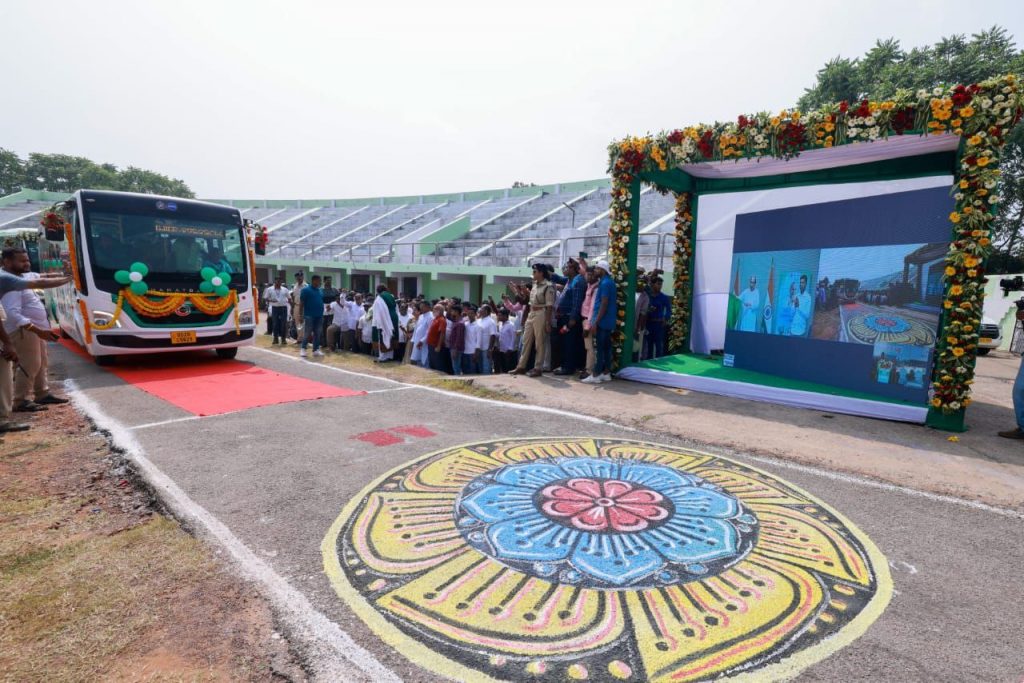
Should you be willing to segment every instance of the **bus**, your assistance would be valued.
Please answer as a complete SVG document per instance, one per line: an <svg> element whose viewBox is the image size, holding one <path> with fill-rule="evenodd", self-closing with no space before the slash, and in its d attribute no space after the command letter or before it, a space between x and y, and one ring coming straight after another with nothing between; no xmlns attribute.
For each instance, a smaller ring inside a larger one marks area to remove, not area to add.
<svg viewBox="0 0 1024 683"><path fill-rule="evenodd" d="M47 292L48 306L62 334L76 341L101 365L112 364L119 355L213 349L220 358L235 358L239 347L253 345L258 315L258 298L254 289L252 240L237 209L200 201L144 194L89 190L79 190L44 216L38 245L44 271L72 273L73 282Z"/></svg>

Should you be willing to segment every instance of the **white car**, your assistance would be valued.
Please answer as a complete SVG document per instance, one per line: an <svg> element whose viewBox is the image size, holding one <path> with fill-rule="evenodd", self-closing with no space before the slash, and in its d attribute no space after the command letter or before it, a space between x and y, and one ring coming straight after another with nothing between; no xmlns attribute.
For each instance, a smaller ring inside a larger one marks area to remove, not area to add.
<svg viewBox="0 0 1024 683"><path fill-rule="evenodd" d="M990 318L984 317L979 332L979 337L977 353L980 357L988 354L990 350L998 348L1002 341L1000 326Z"/></svg>

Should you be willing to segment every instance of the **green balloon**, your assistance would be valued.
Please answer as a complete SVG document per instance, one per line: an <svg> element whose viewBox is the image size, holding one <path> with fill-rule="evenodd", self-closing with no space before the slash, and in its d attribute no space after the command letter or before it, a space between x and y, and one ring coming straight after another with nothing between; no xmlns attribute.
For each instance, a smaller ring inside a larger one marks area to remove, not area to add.
<svg viewBox="0 0 1024 683"><path fill-rule="evenodd" d="M130 267L130 270L136 272L140 273L144 277L148 274L149 270L147 265L141 262L133 262Z"/></svg>
<svg viewBox="0 0 1024 683"><path fill-rule="evenodd" d="M231 278L230 274L225 272L221 272L217 274L221 279L223 284L226 285L230 282Z"/></svg>
<svg viewBox="0 0 1024 683"><path fill-rule="evenodd" d="M227 296L230 290L227 286L221 285L216 288L215 291L218 296L223 297Z"/></svg>
<svg viewBox="0 0 1024 683"><path fill-rule="evenodd" d="M149 286L144 282L141 281L137 282L132 282L130 285L130 290L135 294L140 296L146 294L149 288Z"/></svg>
<svg viewBox="0 0 1024 683"><path fill-rule="evenodd" d="M208 280L202 282L199 286L200 291L203 293L211 293L214 289L212 284Z"/></svg>
<svg viewBox="0 0 1024 683"><path fill-rule="evenodd" d="M131 283L130 274L128 271L123 270L115 271L114 278L119 284L128 285Z"/></svg>
<svg viewBox="0 0 1024 683"><path fill-rule="evenodd" d="M201 269L200 274L205 280L209 280L216 276L216 272L214 268L206 266Z"/></svg>

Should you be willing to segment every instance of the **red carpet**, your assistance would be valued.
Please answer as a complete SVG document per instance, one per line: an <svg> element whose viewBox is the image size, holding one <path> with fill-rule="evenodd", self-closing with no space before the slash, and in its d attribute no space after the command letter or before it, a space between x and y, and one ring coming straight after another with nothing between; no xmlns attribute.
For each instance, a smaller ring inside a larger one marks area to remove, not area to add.
<svg viewBox="0 0 1024 683"><path fill-rule="evenodd" d="M210 354L197 352L177 354L160 354L118 357L116 365L104 369L144 391L197 415L212 415L244 410L257 407L306 400L364 395L365 391L357 391L268 370L241 361L217 359ZM63 344L69 349L81 354L81 350L73 342Z"/></svg>

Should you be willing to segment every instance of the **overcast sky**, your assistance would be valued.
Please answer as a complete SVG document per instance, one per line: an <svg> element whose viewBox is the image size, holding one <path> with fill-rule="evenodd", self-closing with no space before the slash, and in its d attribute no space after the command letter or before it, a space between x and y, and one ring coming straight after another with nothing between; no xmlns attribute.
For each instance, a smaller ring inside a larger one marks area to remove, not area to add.
<svg viewBox="0 0 1024 683"><path fill-rule="evenodd" d="M211 198L333 198L427 193L508 187L516 180L544 183L604 177L607 144L618 137L792 105L829 57L861 55L879 37L895 36L907 47L932 43L943 35L974 32L997 22L1024 41L1024 14L1018 1L965 3L934 0L848 3L591 1L407 2L112 1L0 0L0 145L25 156L30 152L68 153L122 166L137 165L184 179L199 196Z"/></svg>

